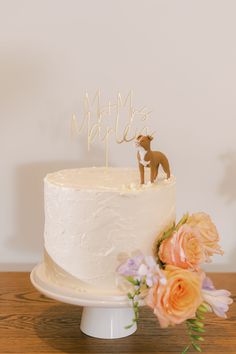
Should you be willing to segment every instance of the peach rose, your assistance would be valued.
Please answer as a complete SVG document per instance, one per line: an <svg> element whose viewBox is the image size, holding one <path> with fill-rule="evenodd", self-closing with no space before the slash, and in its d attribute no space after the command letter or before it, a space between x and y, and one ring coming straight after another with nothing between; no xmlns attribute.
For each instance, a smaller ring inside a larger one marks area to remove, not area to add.
<svg viewBox="0 0 236 354"><path fill-rule="evenodd" d="M199 236L204 248L205 258L205 259L209 263L210 259L209 257L213 255L215 253L219 254L223 254L223 251L218 243L219 239L219 235L216 228L211 219L210 216L203 212L198 212L200 213L191 214L193 215L189 216L186 223L195 230L199 233Z"/></svg>
<svg viewBox="0 0 236 354"><path fill-rule="evenodd" d="M159 249L159 257L161 261L167 264L171 264L185 269L189 268L193 268L197 269L199 264L204 261L204 250L203 248L197 232L193 229L188 226L189 225L183 224L179 230L174 232L172 236L163 241Z"/></svg>
<svg viewBox="0 0 236 354"><path fill-rule="evenodd" d="M152 308L159 321L162 328L168 327L168 325L172 325L179 324L190 318L194 318L197 308L203 301L201 293L202 279L198 273L170 265L168 265L163 272L166 278L166 282L158 282L150 289L146 299L147 305Z"/></svg>

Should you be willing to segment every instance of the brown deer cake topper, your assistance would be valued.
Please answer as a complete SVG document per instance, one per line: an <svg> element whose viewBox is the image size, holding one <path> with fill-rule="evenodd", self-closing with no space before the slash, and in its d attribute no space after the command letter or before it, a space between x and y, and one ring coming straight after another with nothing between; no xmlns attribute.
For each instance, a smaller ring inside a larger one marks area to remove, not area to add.
<svg viewBox="0 0 236 354"><path fill-rule="evenodd" d="M139 164L140 176L140 180L141 184L144 184L144 168L149 166L150 170L150 180L153 184L158 175L158 171L160 164L167 176L167 179L170 178L170 170L169 163L167 158L162 152L158 151L152 151L150 145L150 144L153 139L153 137L149 135L145 136L140 134L137 138L136 143L137 151L138 149L137 156Z"/></svg>

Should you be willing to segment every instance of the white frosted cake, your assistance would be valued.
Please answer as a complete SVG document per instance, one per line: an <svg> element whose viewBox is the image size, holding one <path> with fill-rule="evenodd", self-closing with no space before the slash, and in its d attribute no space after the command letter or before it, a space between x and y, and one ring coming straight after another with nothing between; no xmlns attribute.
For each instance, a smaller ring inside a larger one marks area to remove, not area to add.
<svg viewBox="0 0 236 354"><path fill-rule="evenodd" d="M158 234L168 225L175 221L175 179L173 175L168 181L161 175L155 184L139 185L139 169L125 168L97 168L83 168L63 170L49 174L45 178L45 253L44 262L47 275L56 284L82 292L97 293L106 295L113 294L121 294L117 281L116 270L122 258L131 256L138 251L148 255L152 254L152 245Z"/></svg>

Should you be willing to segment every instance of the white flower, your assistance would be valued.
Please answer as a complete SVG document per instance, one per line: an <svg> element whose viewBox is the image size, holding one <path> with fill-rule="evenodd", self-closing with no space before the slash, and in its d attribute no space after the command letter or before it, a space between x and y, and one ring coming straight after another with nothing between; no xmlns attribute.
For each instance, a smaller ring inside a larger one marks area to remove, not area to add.
<svg viewBox="0 0 236 354"><path fill-rule="evenodd" d="M153 256L144 256L144 258L143 263L139 266L138 273L139 278L141 279L145 278L145 282L148 287L152 287L158 280L163 282L164 280L165 282L165 278L159 267L159 266L156 262Z"/></svg>
<svg viewBox="0 0 236 354"><path fill-rule="evenodd" d="M209 278L206 278L203 284L202 292L202 296L204 300L209 306L212 311L218 316L223 318L227 318L226 313L229 309L229 305L233 302L232 298L230 298L231 294L228 290L220 289L222 290L216 290L213 285Z"/></svg>

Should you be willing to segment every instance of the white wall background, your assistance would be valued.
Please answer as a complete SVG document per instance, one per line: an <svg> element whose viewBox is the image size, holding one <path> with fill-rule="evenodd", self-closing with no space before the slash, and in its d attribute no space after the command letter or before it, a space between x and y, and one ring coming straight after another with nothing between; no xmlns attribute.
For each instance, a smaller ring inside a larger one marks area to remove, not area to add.
<svg viewBox="0 0 236 354"><path fill-rule="evenodd" d="M89 156L86 152L84 138L72 142L69 132L70 114L77 109L86 87L93 93L99 86L106 97L114 96L118 90L125 93L133 87L137 106L147 105L152 111L152 124L158 133L153 146L165 152L170 158L173 172L177 177L177 207L179 216L187 210L191 212L203 210L211 214L221 235L221 243L226 255L214 257L214 264L205 269L221 271L236 271L236 87L236 2L228 0L77 0L0 0L0 152L1 156L0 241L0 269L28 269L42 258L43 236L43 178L46 173L61 168L104 163L102 149L93 150ZM112 156L112 165L135 165L133 148L127 145L119 155L117 148Z"/></svg>

